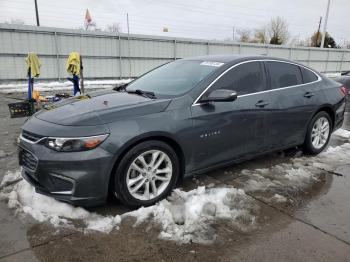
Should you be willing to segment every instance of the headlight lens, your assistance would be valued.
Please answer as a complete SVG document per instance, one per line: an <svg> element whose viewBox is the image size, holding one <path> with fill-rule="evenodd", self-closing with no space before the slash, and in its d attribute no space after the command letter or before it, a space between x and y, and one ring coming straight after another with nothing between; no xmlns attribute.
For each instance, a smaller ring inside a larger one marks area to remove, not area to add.
<svg viewBox="0 0 350 262"><path fill-rule="evenodd" d="M103 135L94 136L88 137L66 138L49 137L46 142L47 147L57 151L68 152L87 151L95 148L103 142L108 136L108 133Z"/></svg>

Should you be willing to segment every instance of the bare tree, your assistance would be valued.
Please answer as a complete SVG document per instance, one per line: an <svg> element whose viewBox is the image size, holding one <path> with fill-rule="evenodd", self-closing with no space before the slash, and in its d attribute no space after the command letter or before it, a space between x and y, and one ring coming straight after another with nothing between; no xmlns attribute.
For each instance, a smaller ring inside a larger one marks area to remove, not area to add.
<svg viewBox="0 0 350 262"><path fill-rule="evenodd" d="M289 35L288 23L287 22L284 18L280 17L274 17L276 18L272 18L267 26L267 29L268 35L270 39L270 44L274 44L279 45L286 43L288 41Z"/></svg>
<svg viewBox="0 0 350 262"><path fill-rule="evenodd" d="M266 44L268 41L267 31L266 26L264 26L258 29L255 29L253 42L258 43Z"/></svg>
<svg viewBox="0 0 350 262"><path fill-rule="evenodd" d="M251 41L251 30L247 29L240 29L242 30L238 30L239 37L239 41L242 42L243 42L247 43Z"/></svg>
<svg viewBox="0 0 350 262"><path fill-rule="evenodd" d="M310 39L311 43L311 46L316 47L320 47L321 45L322 33L315 32L311 37ZM335 41L333 37L327 32L326 31L325 41L325 45L323 45L327 48L338 48L338 46Z"/></svg>
<svg viewBox="0 0 350 262"><path fill-rule="evenodd" d="M119 34L121 31L122 33L122 31L121 27L119 23L112 23L114 24L107 25L106 30L106 31L115 33Z"/></svg>

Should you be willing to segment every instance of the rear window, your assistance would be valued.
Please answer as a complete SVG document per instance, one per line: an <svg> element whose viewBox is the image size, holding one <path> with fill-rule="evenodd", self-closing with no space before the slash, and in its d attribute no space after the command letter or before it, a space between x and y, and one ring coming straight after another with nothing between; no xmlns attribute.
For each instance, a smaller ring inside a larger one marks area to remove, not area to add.
<svg viewBox="0 0 350 262"><path fill-rule="evenodd" d="M302 83L302 77L301 72L299 68L299 66L287 63L281 62L274 62L268 61L270 62L266 62L269 72L271 84L270 89L274 89L303 84Z"/></svg>
<svg viewBox="0 0 350 262"><path fill-rule="evenodd" d="M302 73L303 79L303 83L308 83L313 82L318 80L318 78L316 74L309 70L303 67L300 67Z"/></svg>

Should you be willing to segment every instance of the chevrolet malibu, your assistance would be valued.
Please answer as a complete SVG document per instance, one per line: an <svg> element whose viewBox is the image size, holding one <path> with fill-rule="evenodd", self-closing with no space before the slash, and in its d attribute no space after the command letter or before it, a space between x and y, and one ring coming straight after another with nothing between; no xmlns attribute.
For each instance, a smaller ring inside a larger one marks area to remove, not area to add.
<svg viewBox="0 0 350 262"><path fill-rule="evenodd" d="M167 196L183 177L206 172L212 169L233 164L269 152L300 146L307 154L318 154L326 147L332 132L341 126L343 122L347 90L340 84L301 64L277 58L227 55L223 56L207 56L177 60L159 67L126 85L106 91L95 92L63 101L38 112L23 125L19 141L19 162L22 167L22 176L35 187L37 192L77 205L88 206L102 204L110 194L129 206L151 205Z"/></svg>

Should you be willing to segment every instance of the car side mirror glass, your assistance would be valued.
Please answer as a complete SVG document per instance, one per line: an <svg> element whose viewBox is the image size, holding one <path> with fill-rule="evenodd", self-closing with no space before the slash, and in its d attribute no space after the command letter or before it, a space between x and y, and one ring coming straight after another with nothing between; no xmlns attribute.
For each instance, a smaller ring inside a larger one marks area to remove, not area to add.
<svg viewBox="0 0 350 262"><path fill-rule="evenodd" d="M218 89L213 91L206 96L201 99L201 102L231 102L236 100L237 98L237 92L230 90L222 89Z"/></svg>

